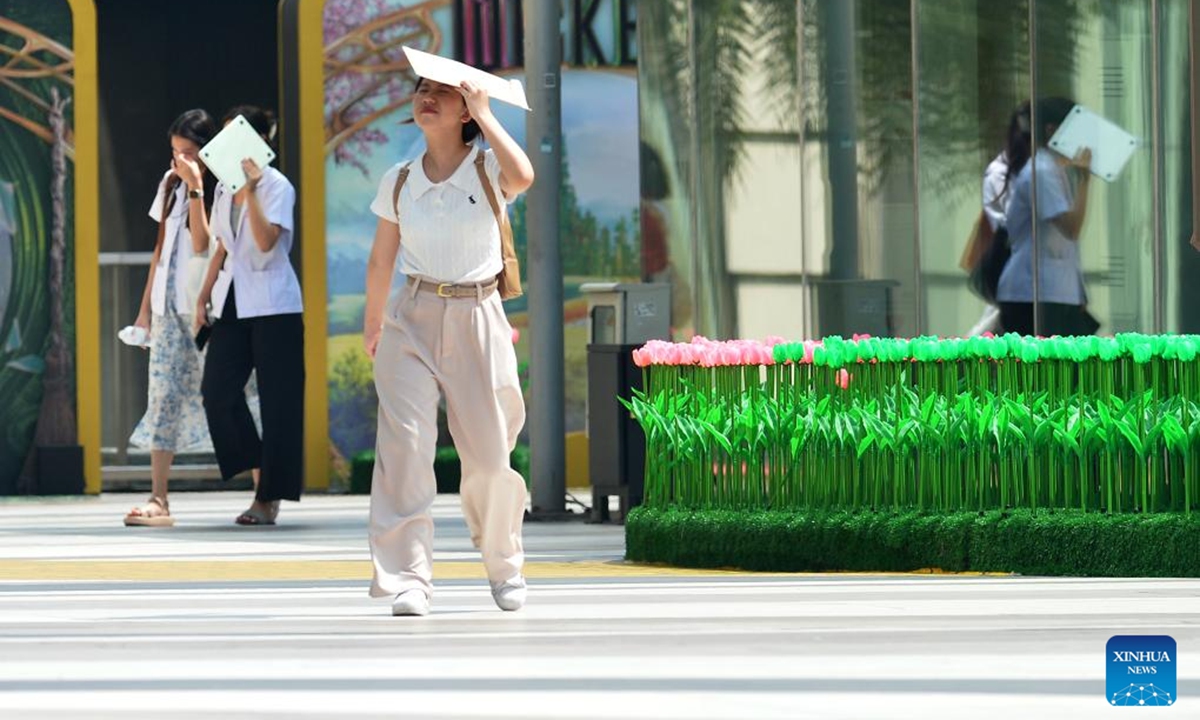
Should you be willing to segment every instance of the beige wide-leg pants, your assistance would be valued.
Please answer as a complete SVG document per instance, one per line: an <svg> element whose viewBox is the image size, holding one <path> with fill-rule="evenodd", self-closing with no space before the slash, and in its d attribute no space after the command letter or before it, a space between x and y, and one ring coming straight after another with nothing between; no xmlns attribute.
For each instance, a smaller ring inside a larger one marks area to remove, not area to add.
<svg viewBox="0 0 1200 720"><path fill-rule="evenodd" d="M486 297L445 298L407 284L388 306L374 365L379 404L376 456L370 502L369 539L374 568L371 596L394 595L417 587L432 595L432 556L433 524L430 509L437 492L433 466L436 444L439 389L445 394L450 431L462 463L461 505L474 545L481 550L487 575L492 583L502 583L520 576L524 560L521 531L527 491L522 476L511 468L509 457L526 418L511 330L497 292Z"/></svg>

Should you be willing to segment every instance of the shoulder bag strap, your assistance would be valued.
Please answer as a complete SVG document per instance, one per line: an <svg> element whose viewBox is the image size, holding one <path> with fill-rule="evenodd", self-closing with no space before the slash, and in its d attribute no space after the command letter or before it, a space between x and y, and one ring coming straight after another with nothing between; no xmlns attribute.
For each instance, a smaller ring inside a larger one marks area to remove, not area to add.
<svg viewBox="0 0 1200 720"><path fill-rule="evenodd" d="M393 191L393 205L397 219L397 224L399 224L399 219L400 213L399 204L400 194L409 174L411 162L404 165L400 170L397 176Z"/></svg>
<svg viewBox="0 0 1200 720"><path fill-rule="evenodd" d="M474 164L481 184L494 214L499 225L503 228L505 216L502 214L493 188L487 175L485 167L485 154L484 150L480 149L477 154Z"/></svg>

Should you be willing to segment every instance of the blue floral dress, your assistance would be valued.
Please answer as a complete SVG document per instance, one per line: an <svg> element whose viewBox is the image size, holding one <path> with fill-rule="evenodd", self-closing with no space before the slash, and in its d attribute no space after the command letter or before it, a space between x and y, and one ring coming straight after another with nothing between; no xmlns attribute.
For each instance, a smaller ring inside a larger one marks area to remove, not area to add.
<svg viewBox="0 0 1200 720"><path fill-rule="evenodd" d="M211 452L212 447L200 390L203 373L203 354L197 350L191 331L191 316L180 313L174 302L179 269L175 260L176 253L171 253L167 270L166 315L153 315L150 337L149 387L147 410L130 438L130 445L138 448L176 452Z"/></svg>

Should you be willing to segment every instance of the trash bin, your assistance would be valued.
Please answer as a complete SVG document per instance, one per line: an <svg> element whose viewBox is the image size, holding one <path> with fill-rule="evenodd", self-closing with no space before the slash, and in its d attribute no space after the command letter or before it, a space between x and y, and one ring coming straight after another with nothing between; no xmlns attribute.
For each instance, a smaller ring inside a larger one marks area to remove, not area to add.
<svg viewBox="0 0 1200 720"><path fill-rule="evenodd" d="M633 364L632 351L651 339L668 339L670 335L670 285L665 283L590 283L581 286L581 292L588 298L587 423L589 467L592 489L592 522L609 521L609 497L616 495L620 501L620 519L623 523L629 509L642 503L645 459L645 437L640 427L618 399L630 399L633 391L642 389L642 371Z"/></svg>
<svg viewBox="0 0 1200 720"><path fill-rule="evenodd" d="M667 283L586 283L580 286L580 292L588 298L589 343L602 345L627 344L638 346L651 339L668 339L670 335L671 284Z"/></svg>
<svg viewBox="0 0 1200 720"><path fill-rule="evenodd" d="M813 279L817 337L837 335L848 337L854 334L867 334L878 337L893 337L895 330L893 314L892 291L901 284L892 280L845 280Z"/></svg>
<svg viewBox="0 0 1200 720"><path fill-rule="evenodd" d="M642 389L641 370L633 364L632 353L639 345L594 345L588 345L587 368L588 393L587 422L589 472L592 489L592 522L609 521L609 496L618 496L620 500L620 518L623 522L629 509L640 504L643 497L645 459L645 439L642 429L617 398L631 398L633 390Z"/></svg>

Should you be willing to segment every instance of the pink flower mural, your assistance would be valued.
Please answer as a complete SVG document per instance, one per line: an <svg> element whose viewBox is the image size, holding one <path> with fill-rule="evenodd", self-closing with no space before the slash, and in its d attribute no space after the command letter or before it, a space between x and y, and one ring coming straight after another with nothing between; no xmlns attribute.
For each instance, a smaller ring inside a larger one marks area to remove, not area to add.
<svg viewBox="0 0 1200 720"><path fill-rule="evenodd" d="M367 175L368 169L363 159L370 156L372 147L385 144L389 136L373 122L400 109L409 102L415 81L402 50L404 44L435 53L443 47L443 33L431 14L436 10L450 5L452 0L435 0L405 5L392 0L328 0L324 8L323 29L325 68L325 108L326 150L338 164L349 164Z"/></svg>

